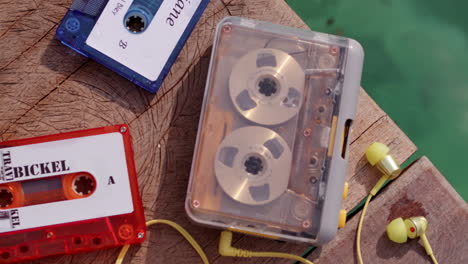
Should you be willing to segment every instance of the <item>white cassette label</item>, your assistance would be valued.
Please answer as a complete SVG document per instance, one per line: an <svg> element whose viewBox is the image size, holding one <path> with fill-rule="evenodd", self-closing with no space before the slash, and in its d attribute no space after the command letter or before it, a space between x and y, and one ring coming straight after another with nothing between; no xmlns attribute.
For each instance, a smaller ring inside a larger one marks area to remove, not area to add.
<svg viewBox="0 0 468 264"><path fill-rule="evenodd" d="M86 172L92 175L97 183L94 193L88 197L33 205L0 211L0 233L98 218L130 213L134 211L125 151L122 134L114 133L69 139L1 149L2 163L2 177L0 184L16 182L20 182L25 193L27 188L36 192L45 192L51 189L62 187L62 183L51 180L58 177L50 177L77 172Z"/></svg>
<svg viewBox="0 0 468 264"><path fill-rule="evenodd" d="M124 17L134 0L109 0L87 39L86 44L124 65L148 79L152 81L156 80L164 67L182 35L201 2L201 0L164 0L155 15L149 26L144 32L137 34L130 33L124 26Z"/></svg>

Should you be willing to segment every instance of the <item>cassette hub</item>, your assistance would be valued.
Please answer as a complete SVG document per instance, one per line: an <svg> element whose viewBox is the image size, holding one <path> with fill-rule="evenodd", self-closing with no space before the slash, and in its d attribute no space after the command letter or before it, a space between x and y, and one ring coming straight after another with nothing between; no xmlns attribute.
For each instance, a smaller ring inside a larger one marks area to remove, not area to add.
<svg viewBox="0 0 468 264"><path fill-rule="evenodd" d="M144 16L141 15L136 13L131 13L133 14L129 14L125 22L126 27L130 32L134 33L138 33L142 32L145 28L147 23L144 17Z"/></svg>
<svg viewBox="0 0 468 264"><path fill-rule="evenodd" d="M263 171L263 164L264 162L262 158L254 154L250 154L244 163L245 168L246 172L250 173L251 174L256 175Z"/></svg>
<svg viewBox="0 0 468 264"><path fill-rule="evenodd" d="M73 180L73 188L77 195L82 195L82 196L91 194L94 190L95 184L91 177L87 176L89 175L83 174L85 175L80 175L76 176Z"/></svg>
<svg viewBox="0 0 468 264"><path fill-rule="evenodd" d="M269 97L276 94L278 90L278 85L276 79L272 76L266 76L262 78L261 77L258 83L259 91L262 95Z"/></svg>

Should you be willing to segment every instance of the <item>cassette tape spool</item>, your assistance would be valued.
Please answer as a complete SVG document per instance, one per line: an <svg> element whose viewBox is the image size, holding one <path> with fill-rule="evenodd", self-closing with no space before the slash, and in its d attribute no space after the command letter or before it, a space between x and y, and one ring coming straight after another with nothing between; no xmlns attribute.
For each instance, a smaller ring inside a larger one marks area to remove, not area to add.
<svg viewBox="0 0 468 264"><path fill-rule="evenodd" d="M5 142L1 142L0 155L0 263L9 263L37 259L52 255L69 254L144 242L146 234L146 225L137 181L130 135L126 124L100 128Z"/></svg>
<svg viewBox="0 0 468 264"><path fill-rule="evenodd" d="M235 17L229 17L221 21L216 32L199 129L186 200L186 212L193 221L216 228L227 229L278 239L320 245L332 239L336 233L346 172L346 152L350 126L355 114L363 57L362 49L357 42L344 38Z"/></svg>
<svg viewBox="0 0 468 264"><path fill-rule="evenodd" d="M233 68L229 81L229 90L232 101L237 110L246 118L256 123L264 125L274 125L282 123L290 119L298 113L302 103L305 74L302 68L291 55L277 49L260 49L251 52L239 59Z"/></svg>
<svg viewBox="0 0 468 264"><path fill-rule="evenodd" d="M253 126L238 129L234 131L226 137L220 145L215 164L215 172L217 180L221 187L231 198L244 204L253 205L260 205L268 203L282 195L286 190L288 182L288 174L290 170L292 155L286 142L275 132L266 128Z"/></svg>

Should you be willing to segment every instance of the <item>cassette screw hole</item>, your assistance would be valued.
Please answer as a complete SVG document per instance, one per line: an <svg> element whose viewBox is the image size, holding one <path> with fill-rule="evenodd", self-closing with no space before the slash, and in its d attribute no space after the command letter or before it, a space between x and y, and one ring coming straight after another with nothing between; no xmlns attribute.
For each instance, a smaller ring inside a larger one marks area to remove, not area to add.
<svg viewBox="0 0 468 264"><path fill-rule="evenodd" d="M315 166L313 167L317 166L318 161L316 157L312 157L310 160L310 165Z"/></svg>
<svg viewBox="0 0 468 264"><path fill-rule="evenodd" d="M82 239L80 237L76 237L73 239L73 243L77 245L80 245L82 243Z"/></svg>
<svg viewBox="0 0 468 264"><path fill-rule="evenodd" d="M230 25L226 25L224 26L223 27L223 32L226 33L230 33L232 29Z"/></svg>
<svg viewBox="0 0 468 264"><path fill-rule="evenodd" d="M93 244L96 245L100 245L102 243L102 239L98 237L96 237L92 239Z"/></svg>
<svg viewBox="0 0 468 264"><path fill-rule="evenodd" d="M258 83L259 91L261 94L268 97L275 94L276 93L278 89L277 87L277 83L271 78L264 78Z"/></svg>
<svg viewBox="0 0 468 264"><path fill-rule="evenodd" d="M25 245L24 245L20 247L19 250L21 253L25 253L29 251L29 247Z"/></svg>
<svg viewBox="0 0 468 264"><path fill-rule="evenodd" d="M1 255L1 256L3 259L7 259L10 258L10 253L8 252L3 252Z"/></svg>
<svg viewBox="0 0 468 264"><path fill-rule="evenodd" d="M94 183L90 176L86 175L80 175L82 176L78 176L74 181L73 186L75 192L80 195L84 196L89 194L93 192L94 190Z"/></svg>
<svg viewBox="0 0 468 264"><path fill-rule="evenodd" d="M9 206L13 203L13 195L9 190L5 189L0 189L0 208L5 208Z"/></svg>
<svg viewBox="0 0 468 264"><path fill-rule="evenodd" d="M66 20L68 21L65 22L65 26L68 31L73 33L77 32L80 28L80 22L77 18L73 17L70 18Z"/></svg>
<svg viewBox="0 0 468 264"><path fill-rule="evenodd" d="M118 232L120 238L124 240L127 240L133 237L134 235L134 230L132 226L128 224L124 224L120 226Z"/></svg>
<svg viewBox="0 0 468 264"><path fill-rule="evenodd" d="M311 135L312 130L310 128L306 128L308 129L305 129L303 133L305 137L306 136L307 137Z"/></svg>
<svg viewBox="0 0 468 264"><path fill-rule="evenodd" d="M123 126L123 127L120 128L120 132L123 133L125 133L127 130L127 128Z"/></svg>
<svg viewBox="0 0 468 264"><path fill-rule="evenodd" d="M318 108L318 112L323 113L325 111L325 107L323 106L319 106Z"/></svg>
<svg viewBox="0 0 468 264"><path fill-rule="evenodd" d="M309 228L311 224L310 221L306 220L307 221L303 221L302 226L305 228Z"/></svg>
<svg viewBox="0 0 468 264"><path fill-rule="evenodd" d="M198 200L194 200L193 203L192 202L194 208L198 208L200 206L200 202Z"/></svg>
<svg viewBox="0 0 468 264"><path fill-rule="evenodd" d="M254 156L250 156L244 163L245 169L248 173L255 175L256 175L263 170L263 164L262 160L258 157Z"/></svg>
<svg viewBox="0 0 468 264"><path fill-rule="evenodd" d="M309 180L311 184L316 184L317 180L317 178L315 177L310 177Z"/></svg>
<svg viewBox="0 0 468 264"><path fill-rule="evenodd" d="M145 234L143 232L139 232L137 236L138 236L139 240L140 239L144 238Z"/></svg>
<svg viewBox="0 0 468 264"><path fill-rule="evenodd" d="M339 49L338 47L334 46L332 47L331 47L329 51L330 51L330 54L335 55L338 53Z"/></svg>
<svg viewBox="0 0 468 264"><path fill-rule="evenodd" d="M52 232L47 232L46 237L47 239L51 239L54 235L54 233Z"/></svg>
<svg viewBox="0 0 468 264"><path fill-rule="evenodd" d="M143 17L139 15L135 14L136 15L131 15L126 19L126 23L125 24L128 30L133 33L139 33L143 31L145 27L145 21Z"/></svg>

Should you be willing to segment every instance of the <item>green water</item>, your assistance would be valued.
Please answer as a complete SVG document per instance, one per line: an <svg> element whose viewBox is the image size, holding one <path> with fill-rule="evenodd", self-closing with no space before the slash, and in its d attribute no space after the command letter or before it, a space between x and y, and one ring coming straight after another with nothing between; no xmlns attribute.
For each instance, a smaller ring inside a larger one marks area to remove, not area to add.
<svg viewBox="0 0 468 264"><path fill-rule="evenodd" d="M402 0L287 0L288 3L313 30L346 36L358 40L365 49L365 61L362 82L364 88L391 117L419 148L413 159L426 154L464 199L468 201L468 157L468 74L468 13L468 1Z"/></svg>

